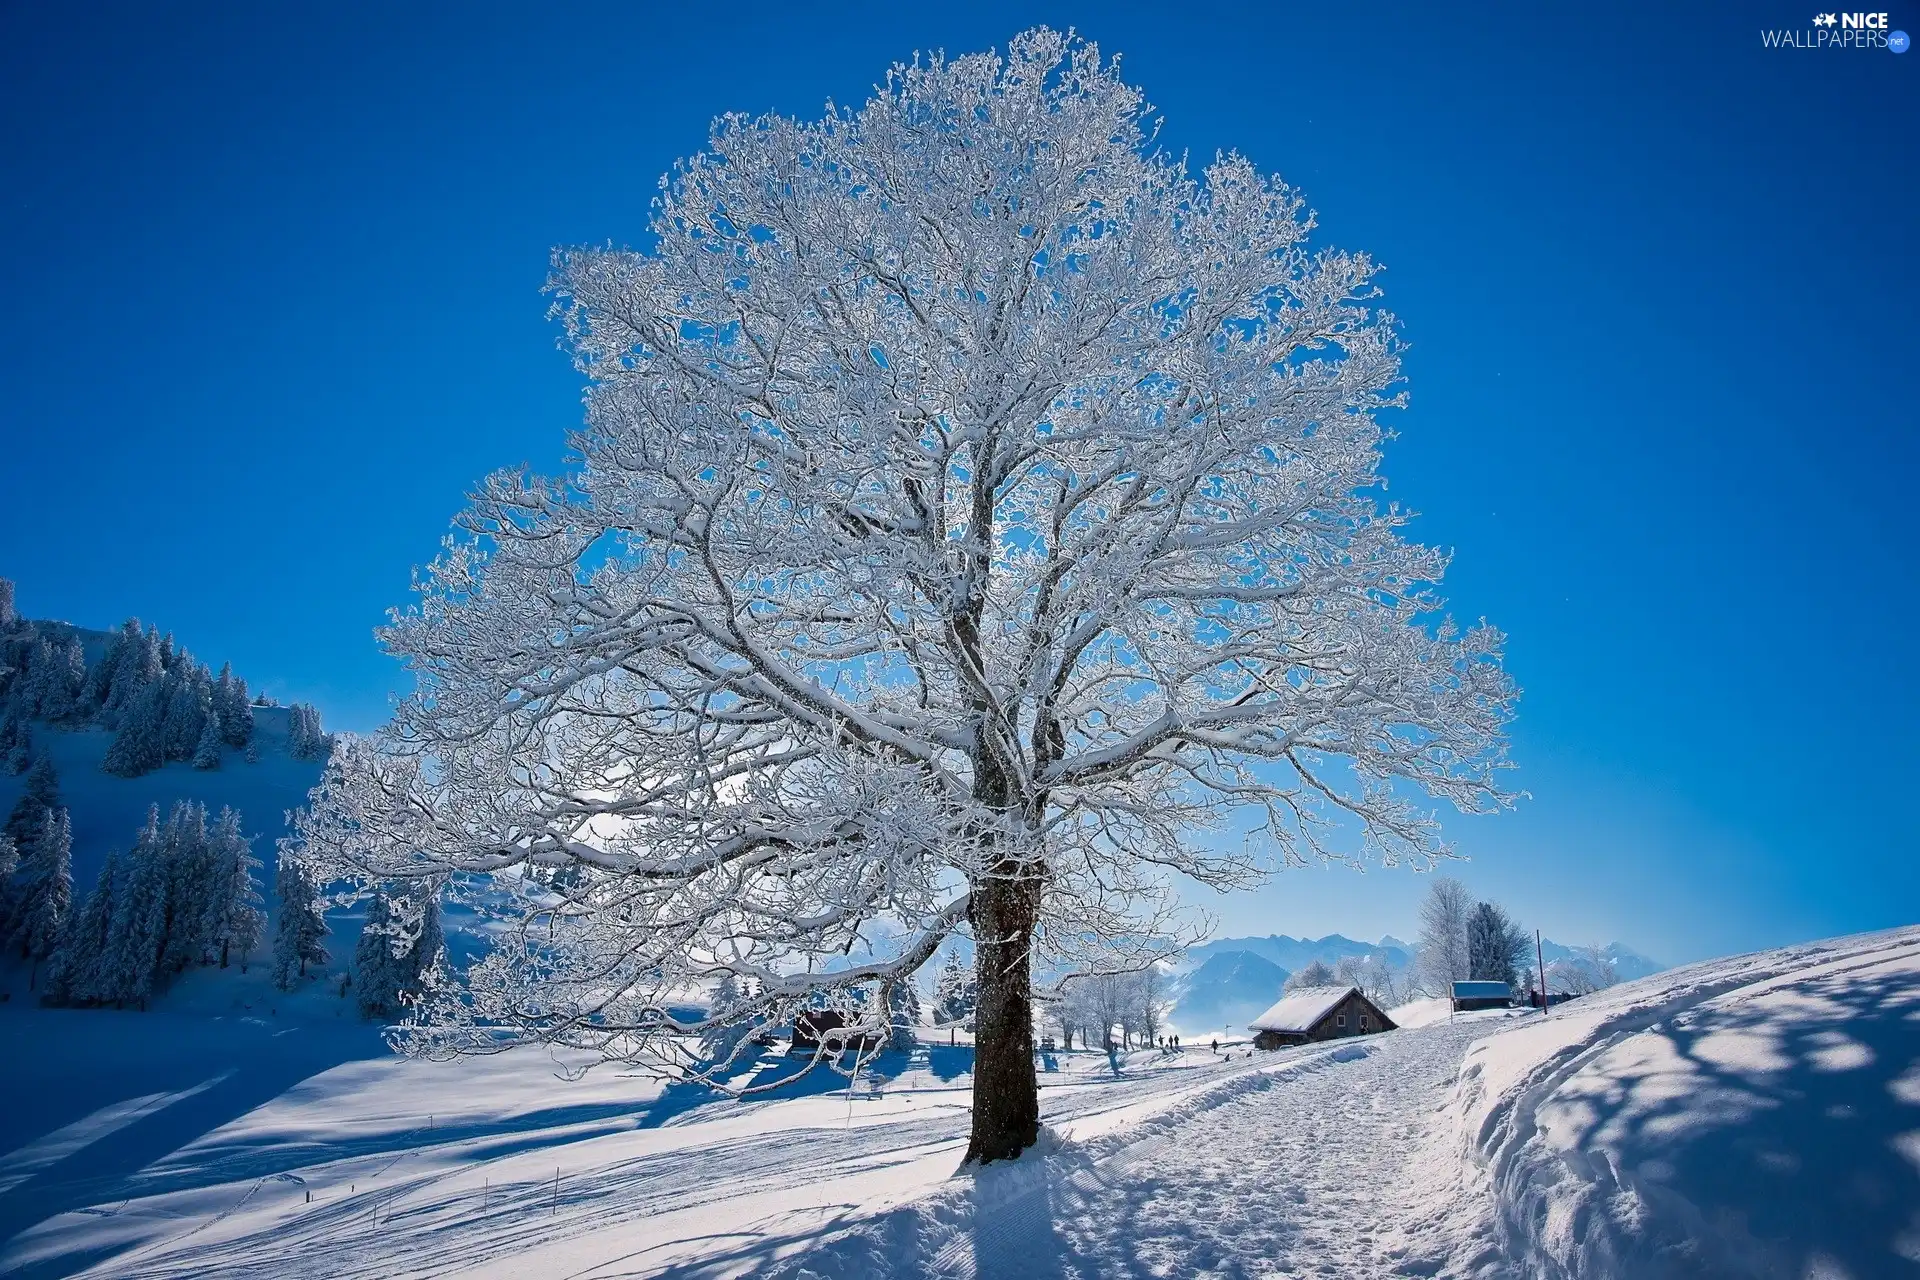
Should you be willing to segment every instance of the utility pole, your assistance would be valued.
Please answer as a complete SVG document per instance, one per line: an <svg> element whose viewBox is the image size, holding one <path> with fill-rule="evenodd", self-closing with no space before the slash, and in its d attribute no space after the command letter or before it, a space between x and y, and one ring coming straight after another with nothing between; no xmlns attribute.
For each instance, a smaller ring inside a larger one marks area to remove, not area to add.
<svg viewBox="0 0 1920 1280"><path fill-rule="evenodd" d="M1541 1005L1543 1016L1547 1014L1550 1002L1544 972L1543 947L1540 930L1536 928L1536 955L1540 981Z"/></svg>

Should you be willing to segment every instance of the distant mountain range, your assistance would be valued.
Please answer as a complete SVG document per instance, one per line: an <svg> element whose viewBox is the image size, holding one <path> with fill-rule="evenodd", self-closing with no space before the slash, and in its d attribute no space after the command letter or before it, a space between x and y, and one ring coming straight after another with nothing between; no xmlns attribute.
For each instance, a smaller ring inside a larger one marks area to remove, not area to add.
<svg viewBox="0 0 1920 1280"><path fill-rule="evenodd" d="M1363 957L1377 953L1390 967L1401 968L1411 962L1413 947L1389 935L1374 943L1363 942L1336 933L1318 939L1294 938L1284 935L1219 939L1189 949L1186 953L1186 964L1197 968L1213 956L1234 951L1247 952L1265 959L1289 972L1305 967L1317 960L1331 967L1348 956Z"/></svg>
<svg viewBox="0 0 1920 1280"><path fill-rule="evenodd" d="M1342 958L1376 956L1396 970L1411 964L1415 947L1388 934L1373 944L1334 934L1315 939L1279 935L1219 939L1189 949L1170 987L1169 1024L1194 1039L1225 1027L1236 1033L1278 999L1289 975L1317 961L1332 969ZM1662 965L1616 942L1604 948L1614 963L1619 981L1627 981L1662 970ZM1548 965L1575 955L1573 948L1544 939L1541 950Z"/></svg>

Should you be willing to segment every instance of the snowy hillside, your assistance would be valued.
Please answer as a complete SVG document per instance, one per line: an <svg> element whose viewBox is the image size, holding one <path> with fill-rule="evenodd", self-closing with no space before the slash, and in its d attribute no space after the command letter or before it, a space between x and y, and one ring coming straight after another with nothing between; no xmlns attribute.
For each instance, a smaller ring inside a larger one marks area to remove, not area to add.
<svg viewBox="0 0 1920 1280"><path fill-rule="evenodd" d="M24 1277L579 1275L997 1276L1146 1274L1508 1277L1885 1276L1914 1274L1920 1186L1920 928L1693 965L1540 1014L1487 1011L1361 1040L1267 1052L1046 1055L1041 1098L1050 1136L1022 1161L955 1178L966 1135L970 1050L938 1043L881 1058L853 1084L825 1074L744 1103L605 1070L569 1081L543 1052L433 1065L380 1056L369 1032L294 1008L218 1022L108 1013L0 1010L8 1043L37 1046L7 1061L0 1087L36 1102L30 1118L13 1108L0 1157L0 1271ZM136 1084L105 1063L150 1061Z"/></svg>
<svg viewBox="0 0 1920 1280"><path fill-rule="evenodd" d="M60 729L35 724L34 748L51 758L58 775L61 800L70 809L74 831L73 873L77 893L90 884L109 848L128 849L150 806L158 805L164 815L176 800L198 800L214 811L225 805L241 811L257 857L264 863L263 883L272 884L274 844L286 832L285 812L301 805L322 771L319 759L295 759L287 751L289 707L254 707L253 712L257 762L250 764L240 750L225 750L218 770L199 770L184 762L171 762L138 777L122 778L104 772L100 764L115 733L105 728ZM24 788L24 777L0 776L0 813L9 810Z"/></svg>

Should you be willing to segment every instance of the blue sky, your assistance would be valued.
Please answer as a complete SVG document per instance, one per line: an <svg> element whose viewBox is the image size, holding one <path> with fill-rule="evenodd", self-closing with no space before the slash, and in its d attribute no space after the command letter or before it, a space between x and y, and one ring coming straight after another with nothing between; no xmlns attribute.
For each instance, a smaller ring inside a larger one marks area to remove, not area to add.
<svg viewBox="0 0 1920 1280"><path fill-rule="evenodd" d="M1411 401L1387 460L1392 496L1424 513L1416 533L1458 552L1448 589L1456 611L1500 623L1525 694L1513 746L1530 799L1516 815L1453 823L1469 883L1565 941L1617 938L1671 961L1920 918L1913 533L1919 279L1913 239L1920 54L1761 48L1761 27L1810 28L1806 5L1248 5L729 6L650 13L642 6L5 6L0 14L0 421L5 434L0 561L29 613L103 626L137 613L283 697L316 700L334 728L377 724L398 675L369 638L479 476L504 463L554 467L580 396L539 294L552 244L639 240L656 178L724 110L817 113L824 99L858 100L891 61L922 47L973 52L1037 22L1074 27L1115 51L1166 118L1164 139L1199 156L1234 147L1303 188L1330 242L1376 254L1407 336ZM1210 904L1229 932L1407 932L1422 880L1402 872L1291 872L1263 893ZM1920 31L1920 8L1890 24Z"/></svg>

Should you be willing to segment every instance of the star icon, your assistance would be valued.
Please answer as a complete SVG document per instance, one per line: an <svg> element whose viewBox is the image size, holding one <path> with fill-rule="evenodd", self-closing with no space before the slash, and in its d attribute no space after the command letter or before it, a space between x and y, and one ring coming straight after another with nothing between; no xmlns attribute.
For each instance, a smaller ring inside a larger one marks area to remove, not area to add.
<svg viewBox="0 0 1920 1280"><path fill-rule="evenodd" d="M1823 13L1815 16L1812 21L1813 25L1823 27L1830 27L1835 25L1837 21L1835 14L1831 13Z"/></svg>

